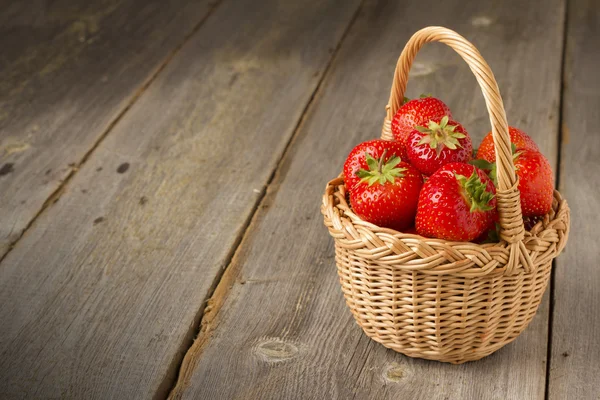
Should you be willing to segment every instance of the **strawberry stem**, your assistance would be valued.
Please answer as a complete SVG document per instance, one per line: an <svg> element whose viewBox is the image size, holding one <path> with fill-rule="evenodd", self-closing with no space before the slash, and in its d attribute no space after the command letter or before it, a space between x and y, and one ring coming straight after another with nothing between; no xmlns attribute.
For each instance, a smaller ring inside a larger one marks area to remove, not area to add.
<svg viewBox="0 0 600 400"><path fill-rule="evenodd" d="M455 173L455 176L463 190L465 199L470 206L470 212L483 211L488 211L494 208L489 204L495 195L487 190L487 186L479 177L475 169L469 178Z"/></svg>
<svg viewBox="0 0 600 400"><path fill-rule="evenodd" d="M379 159L378 166L378 172L381 173L382 171L382 167L385 156L387 152L387 149L385 149L382 154L381 158Z"/></svg>
<svg viewBox="0 0 600 400"><path fill-rule="evenodd" d="M458 140L466 137L466 135L460 132L455 132L457 125L449 125L449 116L445 116L437 123L431 119L428 123L428 127L415 126L415 129L424 134L418 144L419 145L427 144L436 151L436 155L439 159L442 150L446 147L452 150L455 150L462 146Z"/></svg>
<svg viewBox="0 0 600 400"><path fill-rule="evenodd" d="M365 157L369 170L362 169L357 172L356 175L361 178L361 183L366 183L370 186L378 182L383 185L387 182L394 183L396 178L400 178L404 176L403 172L407 169L396 166L402 161L398 156L395 155L386 161L385 160L387 149L386 149L378 160L372 157L369 153L365 153Z"/></svg>

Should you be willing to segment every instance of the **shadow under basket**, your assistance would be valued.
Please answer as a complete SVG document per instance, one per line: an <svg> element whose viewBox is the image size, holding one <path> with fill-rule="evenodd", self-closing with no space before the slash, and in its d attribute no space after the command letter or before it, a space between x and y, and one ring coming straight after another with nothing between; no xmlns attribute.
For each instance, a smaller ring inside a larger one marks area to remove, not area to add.
<svg viewBox="0 0 600 400"><path fill-rule="evenodd" d="M369 337L389 348L409 356L458 364L479 359L488 355L515 339L527 326L535 315L549 280L553 260L562 250L567 242L570 222L569 207L556 190L552 210L529 231L525 230L521 212L517 178L514 169L507 123L503 105L493 73L473 45L456 33L443 27L429 27L418 32L409 40L398 62L381 138L391 139L390 127L393 116L402 103L410 66L419 49L427 42L438 41L445 43L459 53L471 68L481 87L490 116L498 166L497 200L501 226L499 243L479 244L432 239L379 227L363 220L351 210L342 174L328 183L321 208L325 224L335 241L336 263L345 300L358 324Z"/></svg>

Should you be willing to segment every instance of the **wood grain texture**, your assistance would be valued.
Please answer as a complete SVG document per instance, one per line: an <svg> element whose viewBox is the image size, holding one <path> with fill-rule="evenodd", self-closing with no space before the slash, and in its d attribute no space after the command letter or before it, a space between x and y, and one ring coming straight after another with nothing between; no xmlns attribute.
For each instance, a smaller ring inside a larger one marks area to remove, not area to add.
<svg viewBox="0 0 600 400"><path fill-rule="evenodd" d="M83 0L27 1L19 2L3 1L0 10L0 148L0 196L0 258L21 235L49 198L78 166L112 123L177 46L181 44L208 12L210 1L174 0L166 4L160 1L132 0L87 1Z"/></svg>
<svg viewBox="0 0 600 400"><path fill-rule="evenodd" d="M600 81L598 77L600 54L597 50L600 45L600 3L593 0L575 0L569 2L565 61L560 190L570 203L572 232L563 255L556 260L555 277L552 340L552 353L550 363L549 399L600 399L600 388L598 380L600 373L600 269L598 265L598 247L595 240L600 224L598 190L600 179L600 135L596 127L600 118Z"/></svg>
<svg viewBox="0 0 600 400"><path fill-rule="evenodd" d="M263 1L259 6L251 0L222 3L123 117L66 187L58 202L44 212L0 264L0 398L164 398L172 383L183 352L190 344L209 293L243 231L331 57L331 50L337 45L359 4L355 0L341 10L333 0L293 2L278 0Z"/></svg>
<svg viewBox="0 0 600 400"><path fill-rule="evenodd" d="M473 40L493 68L503 93L510 124L521 127L532 135L555 166L564 4L558 0L544 8L515 1L495 3L456 0L443 2L367 2L342 47L303 126L281 166L230 268L240 271L236 280L229 276L224 285L232 285L213 300L224 305L212 310L197 343L185 358L195 360L193 372L172 398L243 399L349 399L544 399L549 302L545 299L537 317L518 340L482 361L457 366L406 358L368 339L356 325L344 303L334 265L333 243L323 226L319 208L325 183L340 172L345 156L356 143L379 135L396 59L405 43L415 29L427 25L447 25ZM455 116L478 141L490 130L483 100L473 76L459 57L440 45L429 45L416 57L408 92L413 98L423 92L437 94L447 101Z"/></svg>

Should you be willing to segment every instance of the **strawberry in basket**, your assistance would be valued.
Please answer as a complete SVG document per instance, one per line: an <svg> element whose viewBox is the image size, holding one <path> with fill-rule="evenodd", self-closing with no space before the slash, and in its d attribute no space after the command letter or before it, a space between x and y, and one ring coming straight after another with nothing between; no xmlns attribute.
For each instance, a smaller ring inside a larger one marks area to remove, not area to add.
<svg viewBox="0 0 600 400"><path fill-rule="evenodd" d="M398 143L383 141L386 148L376 159L377 152L364 151L365 143L361 144L351 152L344 167L345 179L354 178L351 174L356 164L355 154L363 153L365 168L359 169L355 174L358 181L350 186L346 185L350 192L350 202L355 213L364 220L380 226L394 229L400 231L413 225L416 212L419 195L423 182L421 173L411 165L402 161L398 154Z"/></svg>
<svg viewBox="0 0 600 400"><path fill-rule="evenodd" d="M513 161L518 178L522 213L525 218L540 216L547 214L551 210L554 190L554 176L549 162L541 152L533 139L524 132L514 127L509 127L509 134L512 146ZM492 179L496 184L496 174L495 153L491 131L485 137L477 153L477 160L472 160L472 164L488 172Z"/></svg>
<svg viewBox="0 0 600 400"><path fill-rule="evenodd" d="M543 154L539 152L527 149L516 149L514 156L514 160L516 173L519 178L519 186L522 213L524 217L541 216L550 212L552 205L554 189L554 176L549 162Z"/></svg>
<svg viewBox="0 0 600 400"><path fill-rule="evenodd" d="M493 228L497 216L494 184L488 176L481 170L471 165L462 163L450 163L442 167L427 180L420 193L416 218L416 229L420 235L453 241L472 241L480 237Z"/></svg>
<svg viewBox="0 0 600 400"><path fill-rule="evenodd" d="M529 135L517 128L510 126L508 128L511 143L515 145L516 148L533 150L539 152L539 149L537 145ZM492 132L489 132L482 141L477 151L476 158L485 160L494 164L496 155L493 140Z"/></svg>
<svg viewBox="0 0 600 400"><path fill-rule="evenodd" d="M455 121L450 120L448 116L443 116L442 118L431 120L427 123L427 127L418 126L410 133L407 143L407 152L411 163L425 175L431 175L445 164L457 162L464 163L468 162L472 156L472 142L470 136L461 124Z"/></svg>
<svg viewBox="0 0 600 400"><path fill-rule="evenodd" d="M426 126L430 120L435 120L440 119L445 116L452 118L451 112L447 105L437 98L425 95L422 95L421 98L410 100L405 97L405 102L397 111L391 123L391 130L395 140L402 143L406 148L409 134L414 130L416 126Z"/></svg>
<svg viewBox="0 0 600 400"><path fill-rule="evenodd" d="M403 160L407 160L407 155L404 147L401 143L380 139L365 141L354 147L346 159L343 170L345 185L350 191L362 179L356 174L361 170L368 170L368 166L365 155L368 153L372 158L379 159L386 150L388 157L396 156Z"/></svg>
<svg viewBox="0 0 600 400"><path fill-rule="evenodd" d="M521 209L523 217L529 217L542 216L548 213L552 206L554 187L554 176L549 162L543 154L537 151L526 148L515 148L513 143L513 158L516 174L519 179L519 183L518 188L520 193ZM495 161L491 163L485 160L478 160L470 162L474 165L489 172L491 178L496 184L496 166Z"/></svg>

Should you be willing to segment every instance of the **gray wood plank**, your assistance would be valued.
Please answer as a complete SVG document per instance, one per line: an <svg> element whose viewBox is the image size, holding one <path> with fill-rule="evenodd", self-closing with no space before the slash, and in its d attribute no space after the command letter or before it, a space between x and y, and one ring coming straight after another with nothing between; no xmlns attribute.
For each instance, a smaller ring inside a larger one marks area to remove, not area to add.
<svg viewBox="0 0 600 400"><path fill-rule="evenodd" d="M519 339L483 361L457 366L407 358L368 339L353 320L344 303L334 265L333 243L323 226L319 208L325 183L340 172L345 156L356 143L379 135L396 59L413 31L428 24L448 25L474 41L494 69L505 99L510 123L529 131L555 166L564 2L557 0L543 8L515 0L497 3L458 0L442 2L369 2L348 35L323 85L324 89L308 113L306 121L282 163L255 218L213 299L202 325L202 331L184 361L180 380L171 397L195 399L349 399L544 399L548 321L548 302L546 298L533 323ZM429 45L417 58L408 92L414 97L423 92L435 93L447 101L456 116L479 141L490 128L484 104L475 80L462 60L442 45Z"/></svg>
<svg viewBox="0 0 600 400"><path fill-rule="evenodd" d="M61 199L40 216L0 265L0 379L3 398L144 398L165 396L171 386L183 354L191 342L206 300L246 225L332 55L330 50L336 46L358 7L358 1L347 2L343 9L334 0L293 2L272 0L257 5L253 0L225 1L218 7L108 135L66 187Z"/></svg>
<svg viewBox="0 0 600 400"><path fill-rule="evenodd" d="M168 3L142 0L106 1L64 0L4 2L0 7L0 148L0 252L0 258L21 235L49 198L78 166L113 122L172 52L206 15L209 9L209 1L175 0Z"/></svg>
<svg viewBox="0 0 600 400"><path fill-rule="evenodd" d="M598 264L597 228L600 224L598 192L600 181L600 136L596 127L600 114L600 82L597 77L600 55L597 51L600 45L600 2L592 0L574 0L569 2L564 83L560 186L562 194L567 198L571 209L571 232L569 241L564 253L556 262L551 356L548 399L600 399L600 388L598 380L600 373L600 312L600 271Z"/></svg>

